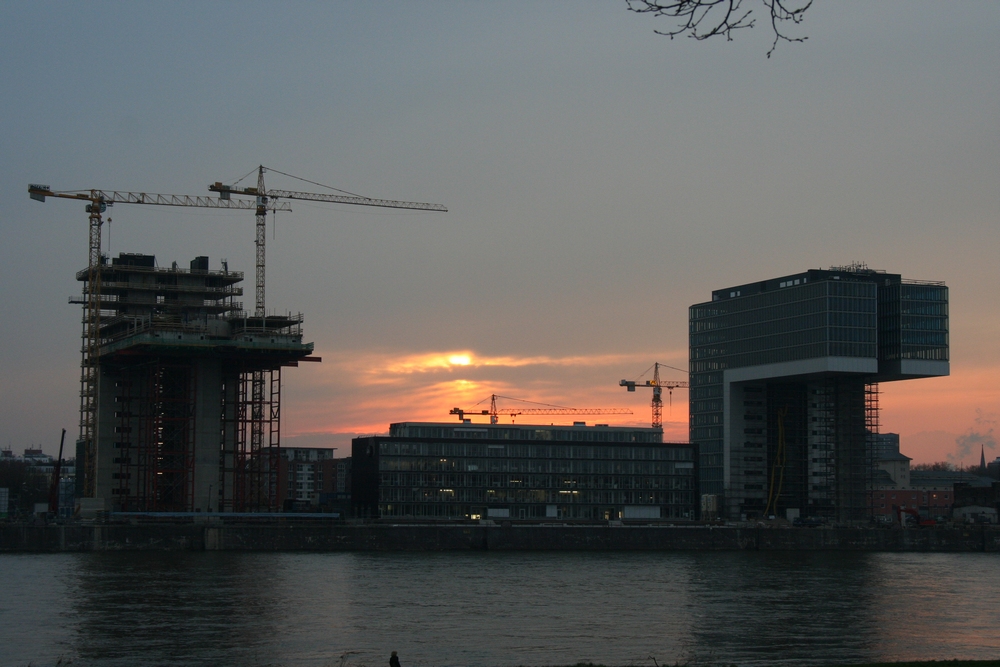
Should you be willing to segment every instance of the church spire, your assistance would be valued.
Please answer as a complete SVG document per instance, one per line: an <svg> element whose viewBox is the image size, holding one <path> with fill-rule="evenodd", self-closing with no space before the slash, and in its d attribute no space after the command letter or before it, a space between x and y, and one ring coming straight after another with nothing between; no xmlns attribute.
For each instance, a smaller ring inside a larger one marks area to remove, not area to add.
<svg viewBox="0 0 1000 667"><path fill-rule="evenodd" d="M986 475L986 466L984 450L984 446L981 444L981 456L980 469L979 471L981 475Z"/></svg>

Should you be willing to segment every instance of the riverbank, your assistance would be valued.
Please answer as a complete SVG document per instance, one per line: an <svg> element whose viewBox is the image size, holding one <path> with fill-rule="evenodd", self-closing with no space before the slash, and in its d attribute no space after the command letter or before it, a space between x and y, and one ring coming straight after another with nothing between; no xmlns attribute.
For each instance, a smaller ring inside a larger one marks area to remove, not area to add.
<svg viewBox="0 0 1000 667"><path fill-rule="evenodd" d="M299 551L303 552L372 551L722 551L756 550L763 551L980 552L1000 552L1000 529L984 526L923 528L919 529L853 528L793 528L702 526L619 525L419 524L304 522L277 521L251 524L227 523L125 523L0 526L0 553L45 553L101 551L230 551L253 552Z"/></svg>
<svg viewBox="0 0 1000 667"><path fill-rule="evenodd" d="M931 660L929 661L880 662L846 664L832 663L813 663L815 667L858 667L1000 667L1000 660L947 660L943 661ZM678 663L672 666L667 664L661 665L654 663L654 667L713 667L699 663ZM614 667L605 665L590 663L579 663L565 667ZM719 667L736 667L728 665L719 665ZM634 664L627 667L636 667Z"/></svg>

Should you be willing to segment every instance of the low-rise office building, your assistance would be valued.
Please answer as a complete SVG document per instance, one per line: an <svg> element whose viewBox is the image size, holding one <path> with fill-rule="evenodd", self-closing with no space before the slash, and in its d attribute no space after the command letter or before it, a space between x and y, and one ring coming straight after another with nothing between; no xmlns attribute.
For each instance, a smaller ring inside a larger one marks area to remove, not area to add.
<svg viewBox="0 0 1000 667"><path fill-rule="evenodd" d="M353 472L352 503L359 516L440 519L554 519L599 520L622 519L696 519L697 479L697 450L688 443L663 442L661 429L577 424L570 426L431 423L406 422L391 425L389 435L353 439L352 451Z"/></svg>

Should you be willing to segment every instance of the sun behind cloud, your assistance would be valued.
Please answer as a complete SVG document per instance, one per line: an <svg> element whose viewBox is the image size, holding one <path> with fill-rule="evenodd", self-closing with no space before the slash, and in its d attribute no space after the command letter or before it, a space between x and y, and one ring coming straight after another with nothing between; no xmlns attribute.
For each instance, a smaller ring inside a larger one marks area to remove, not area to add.
<svg viewBox="0 0 1000 667"><path fill-rule="evenodd" d="M488 408L493 394L525 401L582 408L631 408L634 414L623 416L605 416L589 420L618 425L649 426L651 395L627 394L619 385L620 378L647 367L653 355L647 352L570 355L518 355L478 353L469 348L447 348L434 351L381 350L341 351L324 355L324 363L309 367L307 373L296 376L295 394L282 418L287 418L284 437L345 434L340 445L348 452L350 438L357 434L384 433L391 423L403 421L451 421L457 418L448 412L457 406L482 421L479 411ZM678 393L670 407L664 405L664 432L668 440L681 441L687 438L687 397ZM686 349L655 355L683 365ZM545 416L541 423L570 423L578 418L572 415Z"/></svg>

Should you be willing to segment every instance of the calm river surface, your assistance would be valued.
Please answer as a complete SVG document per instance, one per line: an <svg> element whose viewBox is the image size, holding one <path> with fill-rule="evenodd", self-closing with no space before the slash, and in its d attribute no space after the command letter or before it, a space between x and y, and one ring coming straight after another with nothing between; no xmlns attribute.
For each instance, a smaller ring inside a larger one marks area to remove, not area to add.
<svg viewBox="0 0 1000 667"><path fill-rule="evenodd" d="M1000 655L1000 556L991 554L684 553L422 553L241 554L209 553L112 553L0 556L0 665L53 665L60 657L76 666L200 665L384 667L392 650L398 650L403 667L522 665L564 665L586 660L613 665L689 662L744 665L841 663L871 660L994 658Z"/></svg>

